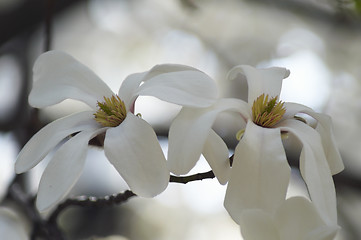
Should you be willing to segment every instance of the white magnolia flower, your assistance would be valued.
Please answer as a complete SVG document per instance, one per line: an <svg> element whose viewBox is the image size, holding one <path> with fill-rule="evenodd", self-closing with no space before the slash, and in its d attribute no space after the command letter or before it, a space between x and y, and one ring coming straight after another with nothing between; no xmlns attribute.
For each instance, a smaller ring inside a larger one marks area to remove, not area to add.
<svg viewBox="0 0 361 240"><path fill-rule="evenodd" d="M240 226L243 238L246 240L324 240L333 240L339 228L338 226L329 226L322 220L313 204L303 197L293 197L286 200L282 203L274 214L271 214L260 209L255 209L245 210L240 217Z"/></svg>
<svg viewBox="0 0 361 240"><path fill-rule="evenodd" d="M24 223L23 223L15 212L9 208L4 207L0 207L0 233L1 239L6 239L23 240L27 240L29 239L27 231Z"/></svg>
<svg viewBox="0 0 361 240"><path fill-rule="evenodd" d="M133 192L140 196L147 197L152 197L160 193L166 188L169 181L169 172L167 168L166 161L154 131L148 123L134 114L134 106L136 98L140 95L149 95L176 104L193 107L205 107L210 105L215 101L217 90L214 82L205 74L193 68L181 65L172 65L168 64L156 66L149 71L130 75L124 80L116 96L105 83L89 69L67 54L57 51L52 51L41 55L37 60L34 66L34 85L29 96L29 102L31 106L41 108L58 103L68 98L79 100L90 106L92 110L77 113L57 120L49 124L38 132L24 147L18 156L15 166L16 173L25 172L37 165L56 145L70 135L77 133L58 149L45 169L40 182L36 204L40 211L46 211L64 198L78 179L84 166L89 140L100 134L105 134L104 147L105 155L125 180Z"/></svg>
<svg viewBox="0 0 361 240"><path fill-rule="evenodd" d="M324 220L335 224L337 220L335 191L332 176L343 169L343 164L335 144L330 118L325 115L316 113L309 108L300 104L279 102L278 98L281 90L282 80L289 75L289 70L281 68L255 69L249 66L238 66L230 71L229 78L233 79L240 75L246 78L248 83L248 102L232 98L220 99L210 107L202 109L188 108L183 108L171 126L169 134L169 140L168 161L171 172L178 175L185 174L194 166L202 152L210 165L220 183L224 184L228 181L224 205L234 220L238 223L240 214L244 209L258 209L273 212L285 199L290 176L290 167L287 161L281 138L283 134L292 134L302 143L303 147L300 157L300 171L307 186L312 200ZM235 150L232 167L230 169L228 150L222 139L212 130L212 126L218 114L225 111L231 112L234 119L246 123L245 128L236 133L240 140ZM317 120L317 125L315 129L294 117L298 113L305 113Z"/></svg>

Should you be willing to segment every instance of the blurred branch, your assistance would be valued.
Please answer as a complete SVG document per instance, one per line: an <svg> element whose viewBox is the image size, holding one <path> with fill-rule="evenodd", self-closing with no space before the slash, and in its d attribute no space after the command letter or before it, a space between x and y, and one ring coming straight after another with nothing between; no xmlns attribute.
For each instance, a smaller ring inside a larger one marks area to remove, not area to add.
<svg viewBox="0 0 361 240"><path fill-rule="evenodd" d="M45 221L37 210L34 203L35 198L28 196L23 191L18 183L15 181L9 186L9 196L23 209L25 213L31 221L33 225L33 230L31 235L31 239L40 239L37 237L43 237L43 239L61 240L65 239L62 233L56 224L51 223Z"/></svg>
<svg viewBox="0 0 361 240"><path fill-rule="evenodd" d="M33 30L32 28L19 28L20 31L15 34L16 21L21 19L21 24L31 24L32 21L23 21L28 17L32 16L30 11L35 11L34 15L38 16L34 21L45 22L45 40L44 51L50 50L52 38L51 37L53 14L56 0L43 0L39 1L32 1L32 8L26 8L26 14L22 14L23 8L31 1L26 1L19 7L10 12L14 14L8 16L9 12L1 13L0 16L0 26L2 30L2 34L0 36L0 44L5 42L7 42L0 47L0 55L10 55L15 57L17 66L18 67L21 79L21 85L15 106L7 119L0 121L0 131L7 131L14 130L16 136L21 147L42 127L42 125L37 117L38 110L30 108L28 104L28 92L31 85L29 69L29 60L27 54L29 51L29 39ZM21 15L20 19L15 18L19 11ZM12 40L5 39L8 33ZM36 10L44 13L42 14L37 14ZM57 10L60 11L62 6L58 6ZM11 35L11 31L14 31L14 36ZM13 24L8 24L10 22Z"/></svg>
<svg viewBox="0 0 361 240"><path fill-rule="evenodd" d="M27 124L28 116L28 100L29 78L29 64L28 60L24 54L28 51L28 42L24 39L30 35L25 33L20 37L16 38L12 41L7 43L0 48L0 56L10 56L14 58L17 69L19 73L20 79L20 87L15 104L11 111L8 111L7 117L0 121L0 131L8 131L13 130L19 128L23 124ZM13 81L15 86L17 79L11 79Z"/></svg>
<svg viewBox="0 0 361 240"><path fill-rule="evenodd" d="M313 19L327 23L329 25L351 28L349 29L360 31L361 27L361 18L356 18L348 11L344 11L345 9L339 6L336 1L334 7L330 2L329 4L323 3L319 3L316 1L294 0L251 0L253 1L248 0L248 2L256 3L265 5L279 9L283 9L291 12L295 14L299 14Z"/></svg>
<svg viewBox="0 0 361 240"><path fill-rule="evenodd" d="M0 40L0 45L8 41L18 35L24 32L34 28L41 24L44 19L44 14L49 14L49 8L44 9L44 0L25 0L20 6L9 11L3 11L0 15L0 27L1 31ZM54 2L56 0L51 0L52 8L54 14L55 14L60 12L68 7L73 5L78 2L85 1L83 0L61 0Z"/></svg>
<svg viewBox="0 0 361 240"><path fill-rule="evenodd" d="M45 12L45 41L44 52L48 51L51 49L52 35L52 29L53 11L55 3L55 0L45 0L46 3L45 4L46 11Z"/></svg>

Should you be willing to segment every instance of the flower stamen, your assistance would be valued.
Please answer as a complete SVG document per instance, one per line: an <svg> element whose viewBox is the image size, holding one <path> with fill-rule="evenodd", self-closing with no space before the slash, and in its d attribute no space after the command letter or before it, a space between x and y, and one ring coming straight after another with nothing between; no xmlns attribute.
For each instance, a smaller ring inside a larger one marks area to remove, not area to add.
<svg viewBox="0 0 361 240"><path fill-rule="evenodd" d="M286 110L284 106L284 102L280 101L277 101L278 97L278 96L274 97L269 100L269 96L268 95L262 94L253 102L252 111L252 119L254 123L260 126L268 128L272 127L278 123L282 118Z"/></svg>
<svg viewBox="0 0 361 240"><path fill-rule="evenodd" d="M124 102L116 95L115 97L114 95L109 98L108 97L104 97L104 102L97 102L98 109L96 113L94 114L95 120L96 121L105 127L115 127L119 125L123 122L126 117L126 108Z"/></svg>
<svg viewBox="0 0 361 240"><path fill-rule="evenodd" d="M243 136L245 132L245 129L243 129L239 130L236 134L236 138L239 142Z"/></svg>

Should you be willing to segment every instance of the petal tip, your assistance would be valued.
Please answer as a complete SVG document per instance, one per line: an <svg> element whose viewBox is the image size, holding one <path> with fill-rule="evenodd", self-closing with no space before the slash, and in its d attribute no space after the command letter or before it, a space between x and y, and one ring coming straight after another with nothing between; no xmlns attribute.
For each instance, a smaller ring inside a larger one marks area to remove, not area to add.
<svg viewBox="0 0 361 240"><path fill-rule="evenodd" d="M15 165L14 169L16 174L20 174L26 171L24 169L23 170L21 166L15 164Z"/></svg>
<svg viewBox="0 0 361 240"><path fill-rule="evenodd" d="M285 73L284 78L285 78L289 77L290 73L290 70L286 69L285 68Z"/></svg>
<svg viewBox="0 0 361 240"><path fill-rule="evenodd" d="M18 157L14 165L14 170L16 174L20 174L25 172L29 170L30 169L26 167L22 162L20 157Z"/></svg>
<svg viewBox="0 0 361 240"><path fill-rule="evenodd" d="M52 207L56 205L56 203L53 203L49 201L46 201L40 197L39 196L38 194L36 201L36 207L40 213L44 213L51 209Z"/></svg>

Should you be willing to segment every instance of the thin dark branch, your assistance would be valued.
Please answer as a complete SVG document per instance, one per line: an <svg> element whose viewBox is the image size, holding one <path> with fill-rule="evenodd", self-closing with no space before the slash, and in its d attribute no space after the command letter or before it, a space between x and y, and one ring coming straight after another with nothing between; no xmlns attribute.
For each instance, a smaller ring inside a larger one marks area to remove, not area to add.
<svg viewBox="0 0 361 240"><path fill-rule="evenodd" d="M171 175L170 178L170 182L180 183L185 184L189 182L202 180L207 179L212 179L216 177L211 169L210 171L202 173L198 173L193 175L187 176L175 176Z"/></svg>
<svg viewBox="0 0 361 240"><path fill-rule="evenodd" d="M132 197L137 196L136 194L129 190L126 190L125 192L113 195L103 197L103 198L92 197L82 196L70 199L68 199L64 202L58 205L54 212L50 216L48 220L49 223L55 223L59 215L66 209L71 206L90 207L99 207L116 205L121 204L127 201ZM170 182L180 183L185 184L189 182L202 180L205 179L211 179L215 177L213 171L207 171L209 172L199 173L188 176L181 176L181 177L170 175Z"/></svg>

